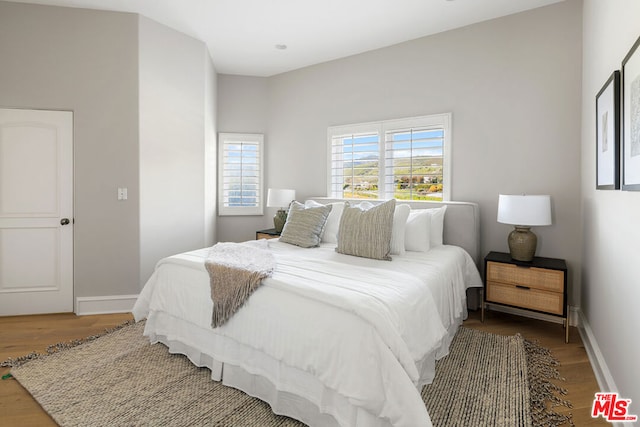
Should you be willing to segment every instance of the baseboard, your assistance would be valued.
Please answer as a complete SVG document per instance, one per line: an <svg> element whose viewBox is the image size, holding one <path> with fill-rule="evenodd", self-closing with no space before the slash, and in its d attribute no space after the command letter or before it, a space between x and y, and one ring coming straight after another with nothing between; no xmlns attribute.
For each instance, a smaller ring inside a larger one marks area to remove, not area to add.
<svg viewBox="0 0 640 427"><path fill-rule="evenodd" d="M117 295L113 296L85 297L76 297L75 314L80 315L108 314L115 313L124 313L131 312L138 295Z"/></svg>
<svg viewBox="0 0 640 427"><path fill-rule="evenodd" d="M494 305L490 303L485 303L493 311L497 311L529 318L562 324L563 322L563 318L551 315L519 309L517 308L499 305ZM569 322L571 326L578 326L579 319L578 317L579 308L570 306L569 309Z"/></svg>
<svg viewBox="0 0 640 427"><path fill-rule="evenodd" d="M617 388L603 355L598 345L594 334L587 320L581 310L578 310L578 316L580 320L579 330L583 343L591 364L599 386L600 390L606 392L617 392Z"/></svg>
<svg viewBox="0 0 640 427"><path fill-rule="evenodd" d="M618 392L618 389L613 378L602 353L598 345L594 334L586 318L580 309L578 309L578 316L580 323L579 328L579 332L587 354L599 387L600 391L605 392ZM611 422L612 427L623 427L624 423L618 422Z"/></svg>

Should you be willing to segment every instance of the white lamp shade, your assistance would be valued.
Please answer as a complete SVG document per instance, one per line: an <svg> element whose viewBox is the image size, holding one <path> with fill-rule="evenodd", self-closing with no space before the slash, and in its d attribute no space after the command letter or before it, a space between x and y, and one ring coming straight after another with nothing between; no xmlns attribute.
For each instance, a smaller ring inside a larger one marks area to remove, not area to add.
<svg viewBox="0 0 640 427"><path fill-rule="evenodd" d="M497 221L500 223L524 226L546 226L552 224L550 199L550 195L499 195L498 212Z"/></svg>
<svg viewBox="0 0 640 427"><path fill-rule="evenodd" d="M280 208L289 206L291 201L295 200L295 190L291 189L275 189L269 188L267 198L267 207L278 207Z"/></svg>

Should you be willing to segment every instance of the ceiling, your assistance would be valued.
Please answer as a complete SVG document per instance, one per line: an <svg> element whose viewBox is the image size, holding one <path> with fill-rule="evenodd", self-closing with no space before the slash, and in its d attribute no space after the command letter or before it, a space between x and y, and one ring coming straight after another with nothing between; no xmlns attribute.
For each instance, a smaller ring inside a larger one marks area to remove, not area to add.
<svg viewBox="0 0 640 427"><path fill-rule="evenodd" d="M207 43L217 73L259 76L268 76L414 39L436 33L558 2L563 0L250 0L10 0L18 2L138 13ZM278 49L275 45L286 45L286 49Z"/></svg>

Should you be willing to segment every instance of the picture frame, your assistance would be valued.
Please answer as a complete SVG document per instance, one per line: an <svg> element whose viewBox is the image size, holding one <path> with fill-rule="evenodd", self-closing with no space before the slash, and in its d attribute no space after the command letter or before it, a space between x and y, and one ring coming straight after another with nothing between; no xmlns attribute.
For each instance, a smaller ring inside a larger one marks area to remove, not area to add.
<svg viewBox="0 0 640 427"><path fill-rule="evenodd" d="M622 97L622 190L629 191L640 191L640 48L640 37L639 37L623 60L621 77Z"/></svg>
<svg viewBox="0 0 640 427"><path fill-rule="evenodd" d="M615 70L608 79L596 96L596 190L615 190L620 189L620 80L620 70Z"/></svg>

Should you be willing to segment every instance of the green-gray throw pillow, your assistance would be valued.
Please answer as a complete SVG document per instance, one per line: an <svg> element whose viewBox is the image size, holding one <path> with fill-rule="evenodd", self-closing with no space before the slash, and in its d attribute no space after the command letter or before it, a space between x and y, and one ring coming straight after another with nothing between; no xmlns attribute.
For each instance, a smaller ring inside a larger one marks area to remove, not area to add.
<svg viewBox="0 0 640 427"><path fill-rule="evenodd" d="M338 244L336 251L343 254L382 260L391 260L390 254L391 248L391 239L394 213L396 200L393 199L363 211L358 207L351 207L347 201L342 215L338 235Z"/></svg>
<svg viewBox="0 0 640 427"><path fill-rule="evenodd" d="M295 201L291 203L288 216L279 241L307 248L319 246L323 230L332 207L331 205L305 208L303 204Z"/></svg>

